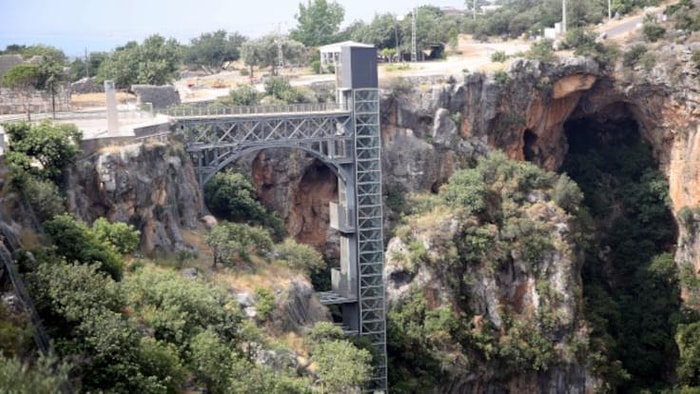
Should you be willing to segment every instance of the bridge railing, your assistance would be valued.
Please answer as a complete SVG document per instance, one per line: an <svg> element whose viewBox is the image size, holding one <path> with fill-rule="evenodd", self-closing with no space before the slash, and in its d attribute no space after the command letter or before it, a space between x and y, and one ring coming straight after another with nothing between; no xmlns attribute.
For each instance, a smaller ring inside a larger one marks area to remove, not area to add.
<svg viewBox="0 0 700 394"><path fill-rule="evenodd" d="M213 116L266 114L281 113L305 113L328 112L343 112L348 110L346 105L335 103L307 103L305 104L291 104L269 105L243 106L185 106L171 107L166 110L165 114L172 117L184 117Z"/></svg>

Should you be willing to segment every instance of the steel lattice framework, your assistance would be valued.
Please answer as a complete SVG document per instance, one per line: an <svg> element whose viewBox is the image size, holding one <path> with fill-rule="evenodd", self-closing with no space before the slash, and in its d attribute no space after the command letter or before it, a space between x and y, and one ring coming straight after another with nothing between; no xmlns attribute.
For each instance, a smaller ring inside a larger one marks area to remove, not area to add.
<svg viewBox="0 0 700 394"><path fill-rule="evenodd" d="M379 117L379 94L377 89L359 89L354 91L353 103L354 107L356 172L357 224L359 279L359 302L360 334L371 341L375 349L374 359L375 369L371 389L384 390L387 386L386 331L385 322L385 291L383 277L383 232L381 178L381 147Z"/></svg>
<svg viewBox="0 0 700 394"><path fill-rule="evenodd" d="M262 149L288 147L301 149L320 159L332 168L338 176L340 202L331 204L331 225L340 231L341 238L341 272L335 272L333 278L333 291L319 293L323 304L340 304L343 310L343 327L347 333L366 337L374 346L373 357L375 368L368 390L383 391L387 390L387 366L385 312L385 293L383 275L382 195L381 186L381 149L379 115L379 94L377 88L353 89L348 96L347 108L335 108L331 110L298 112L286 111L220 115L176 115L177 127L184 137L187 150L192 157L201 187L215 174L243 155Z"/></svg>
<svg viewBox="0 0 700 394"><path fill-rule="evenodd" d="M348 149L353 144L353 131L351 125L351 112L346 110L336 110L328 112L309 112L295 113L291 112L237 115L219 115L209 116L203 115L178 117L178 126L184 135L187 151L191 154L195 164L201 185L205 184L214 174L224 168L243 154L257 150L276 147L295 147L305 150L328 164L336 166L344 162L352 161L352 151Z"/></svg>

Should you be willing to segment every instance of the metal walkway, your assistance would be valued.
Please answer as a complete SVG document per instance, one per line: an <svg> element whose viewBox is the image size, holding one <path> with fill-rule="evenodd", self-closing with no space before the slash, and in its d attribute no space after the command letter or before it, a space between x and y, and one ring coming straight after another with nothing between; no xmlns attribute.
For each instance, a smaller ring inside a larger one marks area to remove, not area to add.
<svg viewBox="0 0 700 394"><path fill-rule="evenodd" d="M341 61L337 68L338 82L338 104L308 104L289 106L239 107L213 109L174 109L168 114L177 121L176 127L184 137L186 148L193 160L201 187L214 175L242 156L262 149L288 147L300 149L314 156L332 168L338 177L339 200L330 204L330 226L340 232L341 270L332 270L332 291L319 293L322 304L339 306L343 317L342 325L345 332L367 338L373 345L374 372L367 391L387 391L387 365L385 309L385 293L383 277L383 255L381 169L381 151L378 84L375 48L354 47L348 46L341 49Z"/></svg>

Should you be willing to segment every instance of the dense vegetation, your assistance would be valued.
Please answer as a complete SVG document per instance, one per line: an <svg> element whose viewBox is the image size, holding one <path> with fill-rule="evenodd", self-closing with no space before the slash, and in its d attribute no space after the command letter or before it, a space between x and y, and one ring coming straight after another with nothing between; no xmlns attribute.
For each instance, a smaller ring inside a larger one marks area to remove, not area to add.
<svg viewBox="0 0 700 394"><path fill-rule="evenodd" d="M680 318L680 292L676 267L670 252L676 237L676 230L669 208L668 185L662 173L657 169L649 146L640 139L633 122L610 124L603 128L592 121L573 121L568 124L570 150L563 168L581 187L586 197L585 202L595 223L595 236L587 252L583 271L585 304L588 319L591 325L592 348L603 356L604 362L595 366L599 372L606 377L611 389L632 390L648 389L656 391L671 384L678 352L674 337Z"/></svg>
<svg viewBox="0 0 700 394"><path fill-rule="evenodd" d="M37 224L45 233L18 257L18 264L47 334L52 341L52 357L37 357L31 342L32 326L25 314L0 307L0 392L54 393L64 389L71 392L176 393L189 388L214 393L293 393L338 392L355 389L368 379L371 369L371 354L348 341L339 328L329 323L303 329L294 335L309 335L304 350L316 367L311 371L308 365L300 366L288 345L268 335L266 325L278 327L272 331L285 336L287 329L280 328L279 294L258 286L253 295L257 312L254 318L247 318L231 289L210 280L207 274L187 279L164 262L137 258L132 254L139 245L140 233L130 225L99 219L90 225L66 213L62 199L62 173L77 159L79 135L73 127L46 123L36 125L20 124L4 126L12 138L6 160L12 179L12 192L27 193L37 186L55 194L44 193L52 208L43 210ZM246 179L227 172L217 184L233 194L215 204L233 223L224 222L211 231L208 240L215 251L215 256L227 269L263 270L274 266L276 271L306 276L325 265L319 253L292 240L276 243L266 229L248 225L257 221L269 227L274 219L252 196L252 188ZM27 214L44 204L33 195L27 205L17 207ZM27 166L38 161L43 166Z"/></svg>
<svg viewBox="0 0 700 394"><path fill-rule="evenodd" d="M407 252L391 255L392 259L403 262L406 271L414 276L419 270L434 270L449 296L451 303L429 306L427 299L431 297L420 287L413 287L411 295L389 309L387 322L391 388L397 392L426 392L439 385L452 369L477 371L480 365L488 362L499 375L491 379L502 380L514 374L548 370L560 356L562 346L574 346L555 338L560 319L555 311L557 295L545 281L538 282L537 290L542 298L542 313L532 316L505 303L499 305L500 326L496 326L485 317L486 311L470 295L478 282L489 281L482 276L498 275L516 268L540 281L547 274L542 267L555 253L573 253L562 249L562 240L556 238L555 223L562 219L574 227L583 196L577 186L570 179L543 170L529 163L511 161L501 153L492 153L472 168L456 172L437 195L421 196L411 202L412 212L395 232L407 246ZM452 235L444 234L446 224L456 220L458 228Z"/></svg>

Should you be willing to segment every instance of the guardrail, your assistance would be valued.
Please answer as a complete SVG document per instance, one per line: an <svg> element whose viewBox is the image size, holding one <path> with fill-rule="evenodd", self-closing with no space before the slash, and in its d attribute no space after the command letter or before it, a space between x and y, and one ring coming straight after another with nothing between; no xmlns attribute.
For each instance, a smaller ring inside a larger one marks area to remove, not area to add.
<svg viewBox="0 0 700 394"><path fill-rule="evenodd" d="M243 106L232 106L228 107L220 106L196 107L195 106L179 107L172 107L167 109L164 114L174 117L218 116L235 115L245 115L283 113L303 113L326 112L341 112L348 111L347 106L336 103L316 103L312 104L295 104L273 105Z"/></svg>
<svg viewBox="0 0 700 394"><path fill-rule="evenodd" d="M55 116L51 113L31 113L31 121L50 120L68 120L91 119L107 119L107 110L92 110L88 111L57 112ZM154 112L135 110L118 110L118 119L150 119L154 117ZM0 123L7 122L17 122L26 121L26 114L17 114L19 115L6 116L0 117Z"/></svg>

